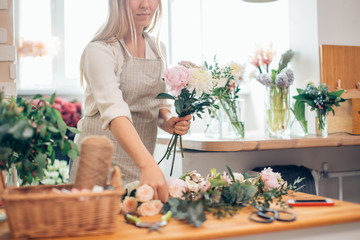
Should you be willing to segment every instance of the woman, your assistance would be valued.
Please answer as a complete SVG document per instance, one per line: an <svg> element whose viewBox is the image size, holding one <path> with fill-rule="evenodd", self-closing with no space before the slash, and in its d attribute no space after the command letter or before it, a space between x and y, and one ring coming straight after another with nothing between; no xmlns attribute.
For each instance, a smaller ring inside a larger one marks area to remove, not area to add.
<svg viewBox="0 0 360 240"><path fill-rule="evenodd" d="M91 135L106 135L114 142L115 148L112 164L120 166L123 176L123 183L128 183L140 179L140 184L147 184L153 187L155 194L155 199L159 199L166 203L168 199L168 191L164 175L152 156L156 141L157 125L170 134L174 132L182 135L188 132L191 116L187 116L182 118L172 117L169 110L162 100L155 99L158 93L165 91L165 84L162 75L165 68L164 47L159 45L159 40L152 37L146 33L152 31L161 18L161 0L109 0L109 12L107 21L98 32L93 40L84 50L81 61L81 72L87 83L85 91L85 117L79 122L78 127L82 133L76 136L75 142L79 143L85 137ZM78 164L75 160L71 173L71 181L75 180Z"/></svg>

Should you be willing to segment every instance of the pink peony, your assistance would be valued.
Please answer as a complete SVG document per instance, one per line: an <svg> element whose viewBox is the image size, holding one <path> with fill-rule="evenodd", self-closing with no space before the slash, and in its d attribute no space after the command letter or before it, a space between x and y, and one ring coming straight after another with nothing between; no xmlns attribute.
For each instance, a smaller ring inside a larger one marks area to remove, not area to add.
<svg viewBox="0 0 360 240"><path fill-rule="evenodd" d="M187 186L185 182L182 180L178 178L169 178L167 182L169 191L169 196L175 198L182 198L184 194L187 190Z"/></svg>
<svg viewBox="0 0 360 240"><path fill-rule="evenodd" d="M158 204L153 202L155 201L146 201L148 202L144 202L138 207L137 212L142 216L153 216L160 213L158 212L160 212L157 206L156 205Z"/></svg>
<svg viewBox="0 0 360 240"><path fill-rule="evenodd" d="M122 210L125 212L131 212L136 211L138 203L136 199L133 197L126 196L123 201L122 204Z"/></svg>
<svg viewBox="0 0 360 240"><path fill-rule="evenodd" d="M154 191L152 187L146 184L139 186L136 191L135 198L136 196L137 201L142 202L146 202L152 200L154 195Z"/></svg>
<svg viewBox="0 0 360 240"><path fill-rule="evenodd" d="M166 70L164 74L165 74L165 78L166 84L170 86L171 88L172 93L176 96L180 94L182 89L189 83L189 73L188 69L182 66L176 66Z"/></svg>
<svg viewBox="0 0 360 240"><path fill-rule="evenodd" d="M273 172L273 170L269 167L270 168L265 168L264 170L260 172L261 179L263 180L264 184L264 189L265 191L268 190L278 189L280 186L279 182L278 181L278 174Z"/></svg>

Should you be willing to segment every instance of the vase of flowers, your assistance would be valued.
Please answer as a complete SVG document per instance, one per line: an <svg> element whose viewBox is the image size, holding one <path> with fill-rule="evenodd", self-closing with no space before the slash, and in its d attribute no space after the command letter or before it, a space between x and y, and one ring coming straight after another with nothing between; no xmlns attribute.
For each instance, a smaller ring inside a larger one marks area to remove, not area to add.
<svg viewBox="0 0 360 240"><path fill-rule="evenodd" d="M73 159L77 157L79 153L77 146L73 141L67 138L66 133L68 131L79 133L77 129L67 126L63 120L60 113L54 107L55 93L50 97L45 97L40 95L36 95L28 101L20 97L8 99L4 99L2 92L0 95L0 127L1 131L0 138L0 169L10 172L14 165L22 185L30 184L37 178L42 178L48 162L48 157L53 163L55 159L55 148L59 148L63 154Z"/></svg>
<svg viewBox="0 0 360 240"><path fill-rule="evenodd" d="M279 63L278 68L270 71L269 67L273 59L274 52L271 47L267 50L258 50L252 58L251 63L258 69L260 74L256 76L256 80L266 87L265 108L265 117L266 129L268 132L270 137L284 137L288 130L290 118L290 87L294 81L294 74L292 70L286 67L295 53L291 50L286 51L281 57Z"/></svg>
<svg viewBox="0 0 360 240"><path fill-rule="evenodd" d="M295 109L300 106L299 101L310 106L312 111L316 111L316 115L317 125L316 131L317 135L324 137L328 137L327 121L327 117L330 110L335 116L335 112L332 106L340 106L340 103L346 101L346 99L340 97L344 90L329 91L329 87L325 84L320 84L317 88L314 84L308 83L305 89L297 89L298 95L293 97L296 101L294 107L295 112L297 112L300 116L304 114L302 109Z"/></svg>
<svg viewBox="0 0 360 240"><path fill-rule="evenodd" d="M214 59L215 65L210 65L205 61L205 69L211 73L213 81L213 85L212 96L217 100L215 105L213 115L219 114L220 118L220 137L227 137L244 138L245 134L244 117L244 101L239 99L240 86L240 82L243 78L245 71L245 66L232 62L224 67L220 67L215 56ZM231 131L228 131L230 127Z"/></svg>

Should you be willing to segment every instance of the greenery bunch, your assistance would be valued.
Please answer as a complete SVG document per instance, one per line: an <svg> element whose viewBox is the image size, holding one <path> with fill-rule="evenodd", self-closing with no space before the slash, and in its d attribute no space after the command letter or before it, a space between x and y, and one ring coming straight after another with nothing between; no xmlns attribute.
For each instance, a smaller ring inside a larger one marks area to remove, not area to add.
<svg viewBox="0 0 360 240"><path fill-rule="evenodd" d="M21 185L31 184L34 179L44 177L44 171L47 165L47 159L49 158L53 165L55 158L55 148L59 149L61 153L73 159L79 155L79 151L77 146L73 141L68 139L66 133L69 131L75 133L80 133L77 129L72 127L68 127L62 118L60 112L53 107L55 96L55 92L51 97L47 97L40 95L36 95L29 100L20 97L8 99L4 99L4 96L1 92L0 97L0 169L9 171L8 170L15 166L22 181Z"/></svg>
<svg viewBox="0 0 360 240"><path fill-rule="evenodd" d="M308 83L305 89L297 88L298 95L293 97L296 101L295 102L293 111L295 116L302 126L307 130L306 122L305 115L305 104L309 105L312 111L316 110L318 120L319 120L318 126L319 130L324 129L324 118L330 111L335 115L335 111L332 106L340 106L340 103L347 100L341 97L344 90L330 91L328 86L323 83L318 85L318 88L314 84Z"/></svg>

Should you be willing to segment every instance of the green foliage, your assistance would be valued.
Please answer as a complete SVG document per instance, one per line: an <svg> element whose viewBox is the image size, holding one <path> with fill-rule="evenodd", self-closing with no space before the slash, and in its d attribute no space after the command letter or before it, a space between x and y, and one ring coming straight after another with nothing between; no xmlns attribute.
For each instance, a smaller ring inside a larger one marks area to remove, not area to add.
<svg viewBox="0 0 360 240"><path fill-rule="evenodd" d="M332 106L340 106L340 103L347 100L341 97L344 90L333 91L329 91L329 87L325 84L321 84L317 87L312 84L308 84L305 89L297 89L298 95L293 97L296 100L293 111L295 116L300 122L305 120L305 103L312 108L309 110L313 111L316 110L318 119L320 120L330 112L332 112L335 116L335 111ZM319 124L319 129L322 129L322 125L325 124L320 121Z"/></svg>
<svg viewBox="0 0 360 240"><path fill-rule="evenodd" d="M66 133L68 131L75 133L80 133L76 128L68 127L57 110L53 108L55 93L50 98L37 95L32 98L28 101L20 97L7 100L4 99L3 94L0 94L0 168L7 171L13 164L17 168L19 176L22 180L22 184L30 183L37 177L42 178L44 175L44 170L47 165L47 158L50 158L53 164L55 157L55 153L54 148L59 148L63 154L68 156L73 159L79 155L79 151L77 145L72 141L67 138Z"/></svg>

